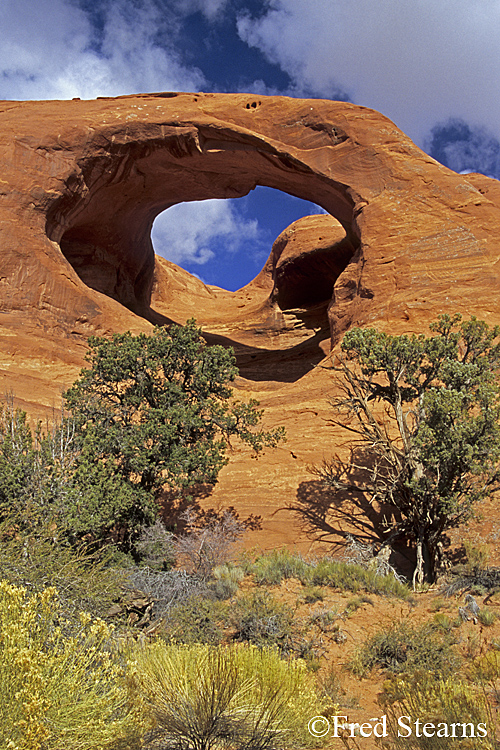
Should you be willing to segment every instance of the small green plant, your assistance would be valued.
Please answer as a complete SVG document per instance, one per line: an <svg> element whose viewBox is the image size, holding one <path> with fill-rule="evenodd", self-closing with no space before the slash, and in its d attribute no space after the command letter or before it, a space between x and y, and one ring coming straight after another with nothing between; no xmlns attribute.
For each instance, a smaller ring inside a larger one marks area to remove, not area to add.
<svg viewBox="0 0 500 750"><path fill-rule="evenodd" d="M318 586L309 586L305 587L303 595L304 601L307 603L314 603L319 601L322 602L325 597L325 590Z"/></svg>
<svg viewBox="0 0 500 750"><path fill-rule="evenodd" d="M229 599L235 595L244 576L244 572L241 568L225 564L217 566L213 571L213 577L214 581L213 588L215 594L218 599Z"/></svg>
<svg viewBox="0 0 500 750"><path fill-rule="evenodd" d="M342 618L342 614L337 609L324 606L315 610L309 619L310 624L315 626L322 632L326 633L331 632L338 620Z"/></svg>
<svg viewBox="0 0 500 750"><path fill-rule="evenodd" d="M384 669L394 673L409 672L421 669L433 671L441 676L446 677L456 670L460 662L459 657L452 647L456 640L450 634L441 632L433 625L428 623L418 626L413 626L406 622L401 622L377 632L368 639L355 654L350 668L356 673L362 675L376 667Z"/></svg>
<svg viewBox="0 0 500 750"><path fill-rule="evenodd" d="M259 556L252 565L250 570L253 574L255 580L258 585L279 585L284 579L293 578L302 579L310 566L303 558L291 552L286 548L274 550L264 555Z"/></svg>
<svg viewBox="0 0 500 750"><path fill-rule="evenodd" d="M305 747L317 744L307 730L308 721L322 712L327 702L321 700L303 661L285 662L276 649L259 649L249 646L211 647L204 645L185 647L158 642L144 647L137 647L134 654L136 666L135 690L138 701L143 701L155 724L149 739L159 741L162 747L191 748L198 750L219 750L223 748L236 748L248 750L264 750L285 747Z"/></svg>
<svg viewBox="0 0 500 750"><path fill-rule="evenodd" d="M323 586L328 586L343 591L347 590L355 593L363 590L370 593L399 598L409 601L411 600L411 592L408 586L398 581L392 573L385 575L377 574L375 570L365 568L360 565L324 558L314 566L310 566L306 571L302 579L302 583Z"/></svg>
<svg viewBox="0 0 500 750"><path fill-rule="evenodd" d="M466 572L471 575L477 575L485 569L489 556L489 548L487 544L483 543L475 544L470 541L465 541L464 544L467 560Z"/></svg>
<svg viewBox="0 0 500 750"><path fill-rule="evenodd" d="M478 612L477 617L478 621L484 626L489 627L493 625L497 621L498 617L497 613L487 609L483 608Z"/></svg>
<svg viewBox="0 0 500 750"><path fill-rule="evenodd" d="M452 620L448 615L444 613L439 612L434 615L433 622L436 627L440 630L446 632L450 632L453 627L459 626L461 620Z"/></svg>
<svg viewBox="0 0 500 750"><path fill-rule="evenodd" d="M236 602L229 615L231 624L236 629L235 638L240 641L246 641L260 647L276 647L284 654L290 654L294 652L300 629L296 620L292 609L287 605L276 600L271 593L265 590L258 590L240 597Z"/></svg>
<svg viewBox="0 0 500 750"><path fill-rule="evenodd" d="M438 612L442 609L450 605L443 597L437 595L431 602L429 607L431 612Z"/></svg>
<svg viewBox="0 0 500 750"><path fill-rule="evenodd" d="M222 624L224 617L223 604L212 599L194 594L167 610L162 632L163 637L169 642L189 644L219 644L224 636Z"/></svg>
<svg viewBox="0 0 500 750"><path fill-rule="evenodd" d="M349 599L346 605L345 612L347 618L355 612L365 604L373 606L373 602L370 598L365 595L359 595L361 596L356 596Z"/></svg>

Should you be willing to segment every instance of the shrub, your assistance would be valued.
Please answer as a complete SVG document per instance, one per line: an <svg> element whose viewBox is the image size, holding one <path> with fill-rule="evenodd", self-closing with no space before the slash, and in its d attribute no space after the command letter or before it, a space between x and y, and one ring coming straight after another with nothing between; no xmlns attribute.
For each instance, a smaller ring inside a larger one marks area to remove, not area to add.
<svg viewBox="0 0 500 750"><path fill-rule="evenodd" d="M435 626L428 623L418 626L413 626L405 622L401 622L374 634L365 642L355 655L352 667L355 672L361 674L375 667L386 669L394 673L410 671L421 669L433 671L441 676L447 677L457 668L460 660L458 656L451 647L455 641L449 633L438 632Z"/></svg>
<svg viewBox="0 0 500 750"><path fill-rule="evenodd" d="M108 648L111 632L105 623L82 614L78 626L65 621L58 604L56 591L52 588L30 596L25 589L0 581L0 735L1 745L12 750L85 750L108 747L114 742L127 737L132 744L132 721L141 723L127 711L127 693L122 678L122 671L116 664Z"/></svg>
<svg viewBox="0 0 500 750"><path fill-rule="evenodd" d="M345 610L345 616L348 617L355 612L365 604L374 605L373 601L369 597L365 595L359 595L349 599L346 605Z"/></svg>
<svg viewBox="0 0 500 750"><path fill-rule="evenodd" d="M489 555L489 549L486 543L474 544L469 541L465 541L464 544L467 560L466 572L470 575L476 575L485 570Z"/></svg>
<svg viewBox="0 0 500 750"><path fill-rule="evenodd" d="M408 586L398 581L392 573L385 575L380 575L373 569L365 568L359 565L325 558L306 571L303 582L321 586L328 586L342 590L348 590L355 593L361 590L371 593L409 600L412 596Z"/></svg>
<svg viewBox="0 0 500 750"><path fill-rule="evenodd" d="M204 598L208 596L210 592L205 582L189 574L184 570L157 571L146 567L136 569L131 572L128 578L129 585L141 591L149 597L154 600L154 616L163 617L167 615L170 609L194 597Z"/></svg>
<svg viewBox="0 0 500 750"><path fill-rule="evenodd" d="M493 625L496 621L498 619L498 615L496 613L486 609L481 609L477 615L478 621L484 626L489 627Z"/></svg>
<svg viewBox="0 0 500 750"><path fill-rule="evenodd" d="M472 672L474 680L490 694L496 706L500 706L500 651L493 647L475 662Z"/></svg>
<svg viewBox="0 0 500 750"><path fill-rule="evenodd" d="M310 566L303 558L290 552L287 548L283 548L274 550L264 555L259 556L250 568L250 572L253 573L255 580L258 585L277 585L281 583L283 579L293 578L302 579Z"/></svg>
<svg viewBox="0 0 500 750"><path fill-rule="evenodd" d="M191 748L195 750L218 750L222 748L237 748L241 750L265 750L269 748L307 746L315 743L307 729L309 719L320 713L323 708L304 663L300 661L284 662L276 649L260 650L254 647L168 646L161 641L135 650L136 673L135 677L137 698L143 700L155 723L155 727L149 739L162 741L162 747Z"/></svg>
<svg viewBox="0 0 500 750"><path fill-rule="evenodd" d="M338 628L338 620L342 619L342 614L335 608L329 608L325 606L315 610L309 619L310 623L318 627L320 631L326 633Z"/></svg>
<svg viewBox="0 0 500 750"><path fill-rule="evenodd" d="M144 527L135 546L140 556L142 564L151 568L161 570L167 570L175 564L175 552L174 535L166 529L163 523L158 518L153 525Z"/></svg>
<svg viewBox="0 0 500 750"><path fill-rule="evenodd" d="M460 626L460 618L453 620L447 615L439 612L434 615L433 619L433 623L437 629L448 632L454 627Z"/></svg>
<svg viewBox="0 0 500 750"><path fill-rule="evenodd" d="M187 599L171 607L166 614L163 630L163 636L170 642L188 644L219 644L223 638L222 623L224 619L224 615L221 603L209 598L193 595Z"/></svg>
<svg viewBox="0 0 500 750"><path fill-rule="evenodd" d="M281 653L286 654L293 652L299 629L295 620L293 611L287 604L278 602L268 591L257 590L238 599L231 612L230 617L231 624L236 628L235 638L262 647L277 647Z"/></svg>
<svg viewBox="0 0 500 750"><path fill-rule="evenodd" d="M48 587L57 588L59 601L66 616L70 617L82 609L98 616L104 616L111 605L120 595L127 578L127 571L118 569L109 564L112 550L105 550L93 553L84 548L74 549L40 536L16 534L13 531L13 522L5 522L0 528L0 566L2 577L15 586L25 587L32 592L42 593Z"/></svg>
<svg viewBox="0 0 500 750"><path fill-rule="evenodd" d="M495 739L495 727L490 706L485 694L454 676L443 679L436 679L432 673L424 671L410 675L397 677L386 683L381 702L387 715L388 737L384 739L384 747L388 750L455 750L458 746L462 750L496 750L499 744ZM418 718L421 722L434 724L434 737L424 737L422 730L422 723L418 737L414 724L411 736L407 736L409 730L403 730L398 723L398 719L403 716L410 719L404 723L411 725ZM484 724L488 735L483 738L477 730L478 724ZM451 727L455 723L455 730ZM449 736L443 737L446 732Z"/></svg>
<svg viewBox="0 0 500 750"><path fill-rule="evenodd" d="M214 583L213 588L215 595L218 599L228 599L234 596L238 590L240 583L244 576L244 572L241 568L227 565L220 565L215 568L213 572Z"/></svg>
<svg viewBox="0 0 500 750"><path fill-rule="evenodd" d="M323 601L325 597L325 592L323 588L316 586L309 586L304 589L304 599L306 603L314 603L319 601Z"/></svg>
<svg viewBox="0 0 500 750"><path fill-rule="evenodd" d="M183 534L176 537L175 542L176 561L192 573L204 579L210 578L215 567L228 562L235 555L235 549L246 529L246 523L240 520L236 514L230 510L226 510L221 516L216 515L207 519L188 510L183 514L183 518L186 523L186 528Z"/></svg>
<svg viewBox="0 0 500 750"><path fill-rule="evenodd" d="M329 700L332 704L337 705L341 708L353 708L359 705L357 698L343 686L340 676L334 667L330 666L329 670L324 674L320 682L322 692Z"/></svg>

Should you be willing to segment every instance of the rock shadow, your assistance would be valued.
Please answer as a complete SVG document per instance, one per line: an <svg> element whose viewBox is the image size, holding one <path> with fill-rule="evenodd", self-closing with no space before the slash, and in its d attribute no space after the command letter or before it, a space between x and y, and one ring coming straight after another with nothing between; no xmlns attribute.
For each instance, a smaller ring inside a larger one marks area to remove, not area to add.
<svg viewBox="0 0 500 750"><path fill-rule="evenodd" d="M363 469L353 471L347 476L353 486L349 489L339 490L329 487L321 477L302 482L298 486L295 499L286 509L294 514L302 533L312 541L331 545L334 552L338 552L349 545L349 535L354 537L363 544L372 545L376 550L390 535L390 528L398 518L397 512L394 507L373 501L366 493L355 489L356 482L366 478L366 473L369 469L369 456L364 455L365 465ZM412 573L415 563L415 554L407 539L397 538L391 544L393 555L390 563L409 577ZM313 468L310 473L316 474L320 471ZM361 459L358 454L357 463Z"/></svg>

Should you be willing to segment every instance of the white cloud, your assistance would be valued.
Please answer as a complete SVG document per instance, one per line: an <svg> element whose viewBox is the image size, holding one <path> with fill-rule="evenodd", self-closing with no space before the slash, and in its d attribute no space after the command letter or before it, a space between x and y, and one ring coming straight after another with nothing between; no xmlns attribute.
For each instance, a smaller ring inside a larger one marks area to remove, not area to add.
<svg viewBox="0 0 500 750"><path fill-rule="evenodd" d="M0 7L0 99L35 99L110 96L147 91L182 90L200 90L206 82L201 71L183 65L164 33L159 44L155 35L160 26L169 27L164 18L155 4L149 0L134 3L129 0L115 0L106 6L104 25L99 35L83 11L68 0L2 0Z"/></svg>
<svg viewBox="0 0 500 750"><path fill-rule="evenodd" d="M178 11L185 15L198 11L202 13L208 20L213 21L221 14L230 2L230 0L176 0L175 4Z"/></svg>
<svg viewBox="0 0 500 750"><path fill-rule="evenodd" d="M500 98L498 94L498 82L500 78L500 47L498 40L500 25L500 0L344 0L270 0L265 13L259 18L241 15L238 26L241 38L251 45L260 48L271 62L277 63L290 75L299 90L309 90L316 95L331 97L339 88L348 92L354 102L374 108L384 113L421 145L426 134L437 121L458 116L473 124L481 123L500 136Z"/></svg>
<svg viewBox="0 0 500 750"><path fill-rule="evenodd" d="M177 264L192 263L202 265L223 252L232 254L238 252L248 241L257 247L261 244L262 240L257 220L246 220L232 203L225 200L214 199L199 202L179 203L158 216L153 224L152 239L156 253Z"/></svg>

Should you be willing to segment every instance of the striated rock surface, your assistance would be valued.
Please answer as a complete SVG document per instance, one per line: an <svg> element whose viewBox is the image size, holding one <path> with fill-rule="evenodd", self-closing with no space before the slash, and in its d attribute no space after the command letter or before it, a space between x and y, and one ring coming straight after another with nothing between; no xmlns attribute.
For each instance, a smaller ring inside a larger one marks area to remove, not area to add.
<svg viewBox="0 0 500 750"><path fill-rule="evenodd" d="M241 395L256 396L266 409L266 422L286 425L289 443L256 462L244 451L236 451L210 502L235 505L243 512L263 513L268 544L298 538L297 516L277 509L298 502L314 511L317 534L333 539L319 487L308 477L305 467L333 453L339 440L328 423L330 378L324 367L317 367L350 326L371 324L393 332L426 330L427 323L443 311L473 312L493 323L499 323L500 183L479 175L457 175L425 155L392 122L372 110L345 103L235 94L177 94L164 93L88 101L0 102L0 376L2 391L14 390L20 403L37 415L59 404L60 392L73 380L83 362L87 335L150 329L151 324L197 318L211 340L235 346L241 375L237 384ZM259 185L265 185L317 203L330 215L304 218L284 231L274 244L265 267L253 282L234 294L207 285L154 254L149 234L156 214L181 201L240 197ZM304 511L301 518L310 528L311 520Z"/></svg>

